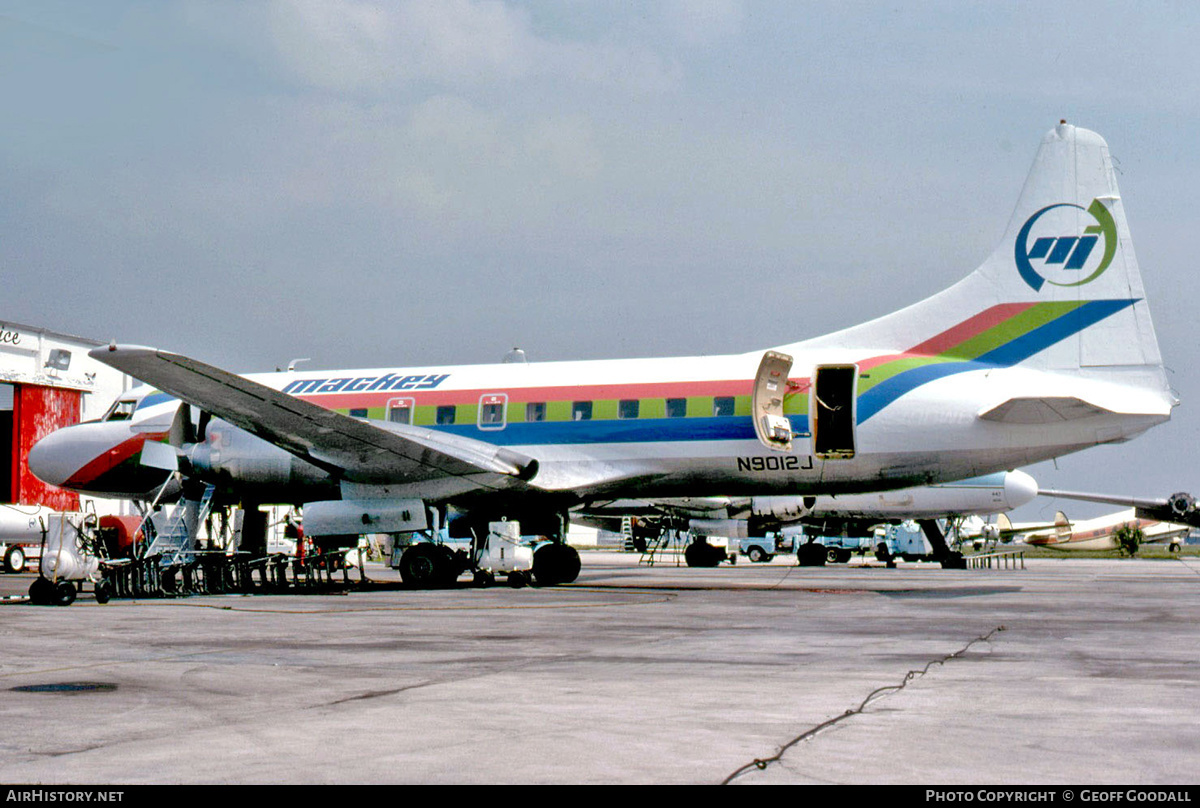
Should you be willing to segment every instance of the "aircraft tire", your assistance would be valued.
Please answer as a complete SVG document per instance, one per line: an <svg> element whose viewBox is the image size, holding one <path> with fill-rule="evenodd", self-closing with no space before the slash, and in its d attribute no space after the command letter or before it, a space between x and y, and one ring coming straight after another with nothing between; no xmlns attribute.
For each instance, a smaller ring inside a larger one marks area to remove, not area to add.
<svg viewBox="0 0 1200 808"><path fill-rule="evenodd" d="M940 562L943 569L966 569L966 562L962 554L957 552L952 552Z"/></svg>
<svg viewBox="0 0 1200 808"><path fill-rule="evenodd" d="M703 541L694 541L685 548L685 560L688 567L707 568L717 567L725 557L724 552Z"/></svg>
<svg viewBox="0 0 1200 808"><path fill-rule="evenodd" d="M814 567L817 566L824 566L826 562L826 550L824 545L816 543L809 543L800 547L797 553L797 562L798 566Z"/></svg>
<svg viewBox="0 0 1200 808"><path fill-rule="evenodd" d="M569 545L557 543L549 543L539 548L534 554L532 575L539 586L553 586L575 582L578 577L581 567L581 561L577 550Z"/></svg>
<svg viewBox="0 0 1200 808"><path fill-rule="evenodd" d="M447 574L448 560L437 546L427 543L413 544L403 552L399 568L402 580L407 585L418 588L428 588L444 585Z"/></svg>
<svg viewBox="0 0 1200 808"><path fill-rule="evenodd" d="M22 548L18 546L12 546L6 553L4 559L4 567L6 572L13 573L21 573L25 568L25 554Z"/></svg>

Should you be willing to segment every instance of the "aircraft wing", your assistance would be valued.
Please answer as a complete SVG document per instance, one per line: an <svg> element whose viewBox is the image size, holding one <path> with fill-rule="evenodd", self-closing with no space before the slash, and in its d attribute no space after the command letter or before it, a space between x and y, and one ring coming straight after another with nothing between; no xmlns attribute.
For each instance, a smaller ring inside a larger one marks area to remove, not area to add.
<svg viewBox="0 0 1200 808"><path fill-rule="evenodd" d="M479 441L407 425L371 422L332 411L215 367L184 356L150 348L112 345L92 350L90 356L278 446L350 482L373 484L425 482L458 477L457 491L522 487L538 472L536 459Z"/></svg>
<svg viewBox="0 0 1200 808"><path fill-rule="evenodd" d="M1160 499L1082 492L1076 492L1042 489L1039 493L1044 496L1055 497L1108 504L1112 504L1135 508L1136 515L1141 518L1200 527L1200 513L1195 498L1185 492L1176 493L1167 498Z"/></svg>

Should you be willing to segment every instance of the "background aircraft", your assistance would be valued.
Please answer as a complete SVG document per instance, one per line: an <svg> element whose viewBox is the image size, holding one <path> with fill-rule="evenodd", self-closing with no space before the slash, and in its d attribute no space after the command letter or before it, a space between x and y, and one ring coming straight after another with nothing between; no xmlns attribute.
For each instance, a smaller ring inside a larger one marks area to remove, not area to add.
<svg viewBox="0 0 1200 808"><path fill-rule="evenodd" d="M579 557L561 542L570 507L619 497L742 496L845 494L956 480L1017 467L1103 443L1127 440L1168 419L1175 402L1167 384L1107 147L1098 135L1063 123L1046 133L1001 245L973 274L943 292L900 311L830 335L737 356L282 373L242 377L181 355L146 348L109 346L93 356L161 390L122 398L103 421L66 428L39 442L29 454L29 467L44 481L94 493L126 494L145 485L154 466L173 465L186 476L185 497L208 485L244 503L303 502L306 533L336 544L361 533L430 531L447 521L476 536L501 517L521 522L524 532L550 536L556 542L539 551L542 582L573 580ZM434 576L443 560L414 549L407 577ZM157 441L170 444L170 463L155 448Z"/></svg>
<svg viewBox="0 0 1200 808"><path fill-rule="evenodd" d="M703 546L706 537L723 537L735 540L762 536L793 525L805 525L805 533L819 546L821 536L868 535L879 524L913 520L929 522L946 517L954 518L1002 513L1030 502L1038 493L1036 480L1019 470L948 483L881 492L807 497L770 496L743 498L724 497L672 498L657 500L623 499L591 503L572 512L572 521L616 531L625 517L639 517L637 538L643 540L664 530L686 531ZM690 546L685 553L690 563L700 566L709 564L720 553ZM939 530L931 542L944 563L957 563L948 559L949 551ZM824 546L811 549L814 559L826 552Z"/></svg>
<svg viewBox="0 0 1200 808"><path fill-rule="evenodd" d="M1188 534L1194 529L1189 525L1139 518L1134 508L1087 520L1072 521L1061 511L1057 512L1054 526L1049 529L1038 529L1016 534L1016 538L1028 545L1062 551L1097 551L1118 549L1119 543L1114 533L1122 526L1136 527L1142 531L1142 544L1155 543L1168 545L1172 552L1178 552ZM1004 522L998 522L1002 529L1006 526ZM1002 514L1000 519L1007 521Z"/></svg>

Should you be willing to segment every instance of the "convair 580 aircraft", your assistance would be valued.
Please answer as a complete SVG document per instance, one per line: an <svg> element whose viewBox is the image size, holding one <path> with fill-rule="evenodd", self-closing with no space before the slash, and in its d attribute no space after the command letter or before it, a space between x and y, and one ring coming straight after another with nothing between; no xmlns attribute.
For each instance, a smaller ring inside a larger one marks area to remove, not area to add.
<svg viewBox="0 0 1200 808"><path fill-rule="evenodd" d="M450 510L475 530L500 517L521 520L526 532L561 537L567 509L599 498L853 493L935 483L1011 469L1099 444L1126 440L1169 418L1173 406L1107 146L1097 134L1062 123L1045 136L1003 241L978 270L942 293L890 315L827 336L744 354L710 357L358 370L238 376L186 357L149 348L110 345L92 355L157 389L122 398L102 421L65 428L38 443L29 456L30 469L46 482L92 493L139 496L164 478L148 466L172 466L247 502L303 502L307 533L321 535L416 531L434 526Z"/></svg>

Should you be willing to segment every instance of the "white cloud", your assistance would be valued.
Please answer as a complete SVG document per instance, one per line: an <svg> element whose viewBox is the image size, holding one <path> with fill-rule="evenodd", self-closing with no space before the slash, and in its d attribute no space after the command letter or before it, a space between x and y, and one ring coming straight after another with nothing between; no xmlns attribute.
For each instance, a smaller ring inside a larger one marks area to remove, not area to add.
<svg viewBox="0 0 1200 808"><path fill-rule="evenodd" d="M637 93L658 93L680 87L680 70L677 63L650 47L599 36L593 39L539 35L527 11L511 3L492 0L274 0L267 5L189 3L185 8L186 21L299 82L319 89L377 97L424 82L456 89L510 84L540 78L622 89ZM684 27L711 24L693 19Z"/></svg>

